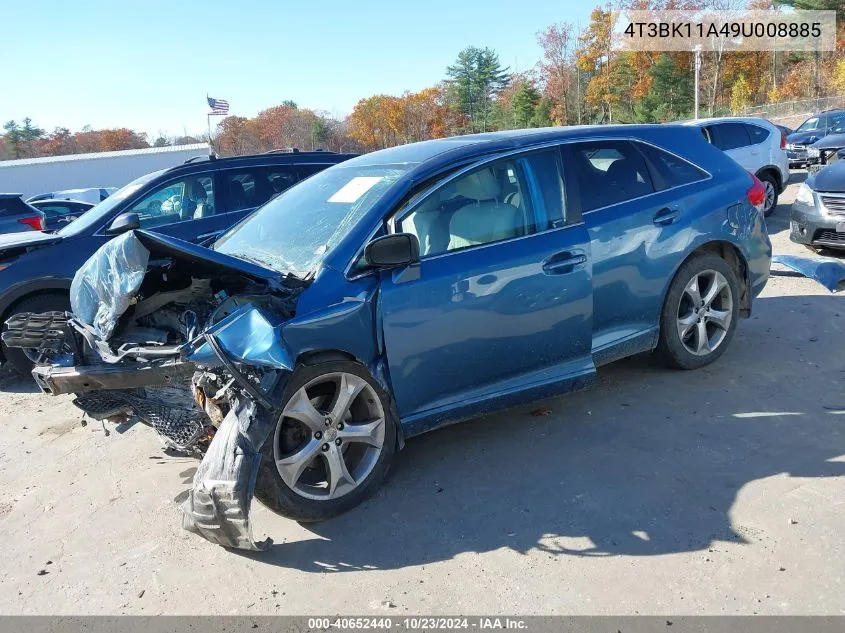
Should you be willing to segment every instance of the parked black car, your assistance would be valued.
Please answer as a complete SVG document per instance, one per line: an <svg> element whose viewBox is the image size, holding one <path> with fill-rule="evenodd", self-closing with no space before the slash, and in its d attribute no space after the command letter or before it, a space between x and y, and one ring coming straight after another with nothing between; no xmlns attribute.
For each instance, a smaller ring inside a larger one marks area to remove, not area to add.
<svg viewBox="0 0 845 633"><path fill-rule="evenodd" d="M839 160L830 164L815 174L811 174L800 187L790 212L790 237L793 242L805 245L813 250L822 247L836 249L845 249L845 160Z"/></svg>
<svg viewBox="0 0 845 633"><path fill-rule="evenodd" d="M786 149L791 168L813 163L817 161L818 156L811 156L807 147L829 134L840 133L845 133L845 109L836 109L822 112L811 117L804 121L792 134L788 135Z"/></svg>
<svg viewBox="0 0 845 633"><path fill-rule="evenodd" d="M30 202L29 204L39 210L44 214L44 226L43 230L50 232L59 230L96 205L88 202L77 200L59 200L43 199Z"/></svg>
<svg viewBox="0 0 845 633"><path fill-rule="evenodd" d="M75 272L99 247L117 234L136 228L147 229L184 240L202 243L209 242L279 193L311 175L354 156L329 152L298 152L297 151L228 158L193 159L179 166L145 175L128 184L76 220L53 234L38 231L0 236L0 319L4 323L14 314L69 310L69 288ZM0 349L0 361L7 362L20 373L28 374L35 358L19 349L10 349L3 345Z"/></svg>

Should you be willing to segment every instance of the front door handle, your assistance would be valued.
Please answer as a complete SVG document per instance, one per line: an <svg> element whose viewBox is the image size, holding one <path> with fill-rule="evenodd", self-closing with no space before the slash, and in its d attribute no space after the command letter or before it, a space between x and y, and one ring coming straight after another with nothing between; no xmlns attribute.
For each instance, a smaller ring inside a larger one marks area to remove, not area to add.
<svg viewBox="0 0 845 633"><path fill-rule="evenodd" d="M680 211L676 209L671 209L667 207L660 210L656 213L653 219L653 223L658 226L669 225L675 222L680 216Z"/></svg>
<svg viewBox="0 0 845 633"><path fill-rule="evenodd" d="M543 271L547 274L567 274L581 267L586 263L587 259L585 254L578 252L561 252L545 260L543 264Z"/></svg>

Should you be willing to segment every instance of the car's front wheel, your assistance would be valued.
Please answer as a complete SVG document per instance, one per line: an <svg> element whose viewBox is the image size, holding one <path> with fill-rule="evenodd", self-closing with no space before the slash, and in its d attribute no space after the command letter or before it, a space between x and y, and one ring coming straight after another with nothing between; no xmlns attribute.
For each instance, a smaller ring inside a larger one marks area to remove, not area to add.
<svg viewBox="0 0 845 633"><path fill-rule="evenodd" d="M324 520L354 507L379 486L390 467L396 448L396 424L389 397L362 366L350 361L332 361L298 368L285 387L282 410L274 430L262 446L262 460L254 496L274 512L297 521L312 522Z"/></svg>
<svg viewBox="0 0 845 633"><path fill-rule="evenodd" d="M735 332L739 315L739 285L735 271L724 259L714 254L706 254L691 258L681 267L670 285L661 315L660 334L657 353L669 365L683 369L695 369L714 362L726 349Z"/></svg>

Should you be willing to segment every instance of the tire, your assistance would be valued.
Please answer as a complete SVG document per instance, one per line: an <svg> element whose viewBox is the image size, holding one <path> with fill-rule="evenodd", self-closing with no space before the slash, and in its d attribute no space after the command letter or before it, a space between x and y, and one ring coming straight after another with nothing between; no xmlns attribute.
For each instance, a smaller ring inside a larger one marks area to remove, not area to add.
<svg viewBox="0 0 845 633"><path fill-rule="evenodd" d="M681 266L669 287L661 314L659 340L656 353L663 362L671 367L688 370L700 368L717 360L727 348L735 332L739 316L739 283L734 269L720 256L713 254L696 255ZM724 285L705 307L700 304L707 300L710 280L724 282ZM687 291L695 277L701 300L698 307L694 307L693 294ZM706 339L706 345L698 344Z"/></svg>
<svg viewBox="0 0 845 633"><path fill-rule="evenodd" d="M14 305L6 316L6 320L16 314L25 313L39 313L55 311L70 311L70 301L67 295L55 293L44 293L25 298ZM22 376L30 376L34 363L21 348L9 348L3 343L2 350L6 361L14 371ZM3 330L7 328L4 321Z"/></svg>
<svg viewBox="0 0 845 633"><path fill-rule="evenodd" d="M771 204L766 209L764 206L764 217L768 217L772 215L777 206L779 196L777 180L769 173L763 173L758 177L766 189L766 199L768 200L770 196L774 196L771 199Z"/></svg>
<svg viewBox="0 0 845 633"><path fill-rule="evenodd" d="M390 396L383 390L364 367L355 362L338 360L299 366L285 386L282 398L283 411L261 449L262 457L256 484L255 497L276 514L304 523L323 521L355 507L376 490L388 472L396 451L397 420ZM376 419L369 408L380 409L383 419L380 451L376 456L371 445L342 436L344 429L347 434L357 426L352 420L357 417ZM344 374L349 384L364 385L359 394L354 397L348 410L347 425L338 424L339 420L326 421L332 418L330 409L337 407L335 385ZM338 484L336 497L330 496L329 465L339 454L354 482L355 486L344 493ZM297 477L289 473L295 468L290 465L287 477L294 485L284 479L276 462L277 457L295 463L304 463L306 459L296 460L298 455L309 455L313 453L309 466ZM302 413L309 405L300 405L307 387L307 401L322 416L310 425L284 414L294 413L301 418L311 417ZM323 489L307 484L309 480L317 481L325 477L325 497L318 493ZM359 464L354 466L356 453L362 453ZM314 429L324 423L323 433Z"/></svg>

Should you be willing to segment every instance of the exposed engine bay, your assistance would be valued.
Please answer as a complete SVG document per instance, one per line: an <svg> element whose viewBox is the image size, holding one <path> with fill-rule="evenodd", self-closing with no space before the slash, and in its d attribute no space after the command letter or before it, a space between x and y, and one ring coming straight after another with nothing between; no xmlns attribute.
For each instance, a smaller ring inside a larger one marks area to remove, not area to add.
<svg viewBox="0 0 845 633"><path fill-rule="evenodd" d="M118 424L135 418L155 429L168 449L205 454L194 480L193 491L183 506L185 528L223 546L255 550L267 547L270 542L256 543L251 536L249 513L263 443L279 414L276 399L293 368L279 336L279 326L295 315L297 298L308 282L175 239L134 230L108 242L76 273L71 289L72 313L20 314L9 321L3 339L7 346L37 350L38 360L32 373L41 390L52 395L75 393L74 404L92 419Z"/></svg>

